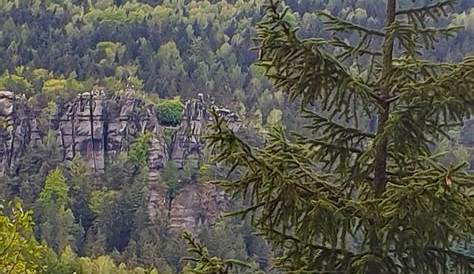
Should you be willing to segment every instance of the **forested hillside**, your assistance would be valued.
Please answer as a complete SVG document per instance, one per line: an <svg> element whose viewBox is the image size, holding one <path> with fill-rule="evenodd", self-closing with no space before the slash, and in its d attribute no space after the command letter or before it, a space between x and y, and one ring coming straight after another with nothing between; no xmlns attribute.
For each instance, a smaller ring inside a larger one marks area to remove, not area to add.
<svg viewBox="0 0 474 274"><path fill-rule="evenodd" d="M317 116L301 111L302 107L317 113L327 111L325 104L347 99L321 98L308 102L304 96L288 94L293 87L285 82L286 74L268 78L277 68L271 47L262 47L262 25L269 19L268 0L191 1L185 0L0 0L0 175L0 273L53 273L188 273L192 269L183 258L189 256L188 247L194 247L203 268L209 263L198 242L180 237L183 229L191 230L194 238L205 246L212 256L249 262L248 271L276 272L274 256L281 256L288 246L278 245L286 242L272 234L261 233L267 224L263 223L256 229L254 216L221 217L224 212L251 206L245 213L260 207L255 192L245 192L244 187L227 192L206 182L226 179L241 183L253 175L257 178L277 178L277 172L284 172L284 164L278 171L262 168L257 171L242 163L234 154L263 147L263 154L276 156L268 161L275 163L294 153L311 157L298 150L286 151L289 146L280 143L272 147L285 134L296 130L301 134L288 138L299 143L318 132L314 127L326 127L332 118L345 125L348 111L360 106L357 100L350 101L353 105L334 114L329 119L307 126ZM278 22L297 29L297 39L318 37L338 44L329 50L352 72L368 79L370 59L361 49L366 44L383 42L379 31L363 37L364 30L385 30L386 0L286 0L279 8L288 10ZM433 27L463 26L455 32L448 31L425 41L416 53L424 60L443 63L458 62L474 53L474 1L460 0L451 7L436 9L430 22ZM466 118L464 126L453 127L438 139L425 145L434 151L450 151L442 162L466 161L472 164L464 169L474 169L474 122ZM355 123L370 136L376 133L379 121L374 108ZM216 131L234 141L222 125L207 129L217 121L224 120L240 139L229 146L215 146L220 137L207 135ZM436 4L430 0L399 0L398 7L405 9ZM320 11L326 12L330 21L339 16L346 22L329 31L321 19ZM292 206L293 190L283 189L278 199L288 194L288 207ZM281 190L265 182L263 196ZM395 44L394 55L404 54L406 44ZM349 164L330 171L345 177ZM296 51L279 61L282 66L297 55ZM303 262L309 254L294 245ZM472 255L472 244L458 248ZM355 45L352 54L343 55L349 45ZM337 156L350 158L345 150L338 150ZM360 235L355 235L352 242L363 245ZM345 161L328 152L338 165ZM410 140L412 136L399 134L397 138ZM301 212L300 202L295 202L295 212ZM324 213L314 211L318 218L326 219ZM264 160L252 163L260 168ZM217 268L220 260L210 260ZM278 209L265 207L270 213ZM218 155L219 165L212 160ZM317 167L324 170L326 162Z"/></svg>
<svg viewBox="0 0 474 274"><path fill-rule="evenodd" d="M2 0L0 19L1 24L0 51L2 62L0 66L1 77L0 86L7 89L24 93L29 97L39 93L46 96L90 90L97 83L111 90L118 90L130 81L137 88L164 98L170 96L195 97L198 92L205 92L215 97L221 104L236 104L240 111L258 120L260 116L264 124L268 115L273 108L285 110L284 99L281 94L270 92L271 86L253 64L258 54L252 50L256 24L261 18L262 0L242 1L38 1L18 1ZM322 25L316 16L316 10L327 10L331 13L370 27L380 27L383 23L384 2L363 0L340 1L336 0L303 0L286 2L293 12L286 16L301 28L299 34L304 37L322 33ZM455 6L458 13L449 17L452 22L465 25L465 29L456 35L454 39L440 41L429 57L438 60L456 60L473 50L472 40L474 35L474 13L470 9L474 3L464 0ZM287 110L282 113L290 122L292 115ZM413 5L411 0L403 0L401 5L408 6ZM354 35L348 34L347 40L355 39Z"/></svg>

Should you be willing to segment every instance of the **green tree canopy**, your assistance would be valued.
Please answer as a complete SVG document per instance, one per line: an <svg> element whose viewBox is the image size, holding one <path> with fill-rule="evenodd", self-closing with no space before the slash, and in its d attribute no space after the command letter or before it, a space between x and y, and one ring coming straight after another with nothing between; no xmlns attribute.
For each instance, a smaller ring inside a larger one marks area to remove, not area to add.
<svg viewBox="0 0 474 274"><path fill-rule="evenodd" d="M171 125L175 125L180 123L183 116L183 106L178 97L173 99L166 99L160 100L160 102L156 105L156 109L159 121L164 124Z"/></svg>
<svg viewBox="0 0 474 274"><path fill-rule="evenodd" d="M31 274L41 272L47 269L47 260L50 254L47 247L38 243L33 236L32 225L32 212L23 210L20 203L16 202L12 202L7 205L0 203L0 269L1 273L6 273L17 274L24 273Z"/></svg>
<svg viewBox="0 0 474 274"><path fill-rule="evenodd" d="M134 141L130 147L127 157L129 162L131 162L137 169L140 168L145 167L148 163L151 135L149 132L144 132L139 135Z"/></svg>
<svg viewBox="0 0 474 274"><path fill-rule="evenodd" d="M69 200L68 195L68 187L62 172L58 167L50 172L46 178L45 184L42 191L39 196L39 200L43 206L52 203L56 204L58 207L65 206Z"/></svg>

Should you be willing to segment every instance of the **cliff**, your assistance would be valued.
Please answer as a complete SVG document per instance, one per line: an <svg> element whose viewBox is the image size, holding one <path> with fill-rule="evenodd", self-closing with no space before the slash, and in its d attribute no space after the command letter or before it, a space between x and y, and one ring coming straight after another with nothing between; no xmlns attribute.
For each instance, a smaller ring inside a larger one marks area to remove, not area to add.
<svg viewBox="0 0 474 274"><path fill-rule="evenodd" d="M183 118L179 124L173 126L160 124L155 108L141 100L133 90L128 89L115 95L108 95L102 90L81 94L73 100L65 102L58 100L50 121L43 131L52 130L56 135L58 145L65 161L70 160L79 154L95 172L103 172L109 162L114 160L121 152L127 151L136 136L141 132L149 131L152 135L149 163L149 185L155 186L160 184L159 173L166 161L175 161L178 168L183 168L185 162L199 169L202 146L201 136L211 118L209 111L212 107L237 131L240 126L239 117L231 111L216 106L206 101L204 95L199 94L197 99L184 101ZM39 113L28 106L25 98L6 91L0 91L0 174L16 175L18 161L28 146L36 145L47 132L41 132L38 127ZM167 200L164 189L151 187L149 211L151 217L156 218L158 213L167 212L171 227L192 229L197 223L211 220L228 206L225 195L213 186L198 184L191 184L185 186L171 201Z"/></svg>
<svg viewBox="0 0 474 274"><path fill-rule="evenodd" d="M239 117L228 109L218 107L210 100L200 93L196 99L184 101L183 117L180 123L174 126L161 124L159 118L153 105L145 103L133 90L128 89L113 95L107 94L100 90L82 94L70 101L64 102L59 99L47 125L39 125L41 111L30 108L25 98L6 91L0 91L0 175L18 175L17 165L20 158L30 146L38 144L49 130L54 132L64 160L70 160L79 155L97 172L103 172L109 162L113 161L122 152L126 152L130 145L140 132L149 131L152 137L149 160L149 174L150 196L148 210L151 218L167 218L171 227L191 229L200 223L211 221L221 212L230 206L225 194L213 186L202 184L187 184L170 199L167 195L160 178L160 171L168 160L174 161L178 168L183 168L186 163L196 169L200 168L202 152L202 134L211 119L209 112L210 108L214 108L220 116L224 118L233 129L237 131L241 124ZM474 119L465 122L461 132L460 142L474 155ZM474 157L471 157L471 169L474 169Z"/></svg>

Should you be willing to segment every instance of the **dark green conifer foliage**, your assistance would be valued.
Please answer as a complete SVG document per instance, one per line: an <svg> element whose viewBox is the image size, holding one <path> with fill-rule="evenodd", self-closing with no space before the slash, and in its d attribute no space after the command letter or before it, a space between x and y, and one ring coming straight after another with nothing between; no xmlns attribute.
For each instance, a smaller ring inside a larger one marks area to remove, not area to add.
<svg viewBox="0 0 474 274"><path fill-rule="evenodd" d="M252 265L245 262L233 259L224 259L214 256L210 256L208 249L198 242L187 232L182 235L189 247L187 251L193 257L185 257L181 260L191 263L184 268L183 273L210 274L246 273L253 273L258 274L262 272L257 269L255 265Z"/></svg>
<svg viewBox="0 0 474 274"><path fill-rule="evenodd" d="M460 62L439 64L423 59L422 53L431 49L439 39L453 35L457 27L433 28L436 19L446 15L455 2L451 0L409 9L398 6L396 0L387 0L385 28L375 30L320 12L321 19L333 34L331 39L299 39L295 25L285 19L287 11L280 3L271 1L265 8L265 17L258 27L260 62L277 88L287 93L291 99L301 101L302 113L310 122L305 126L313 132L312 136L297 134L288 135L279 128L268 135L266 144L261 148L252 147L241 140L217 117L209 143L217 153L215 160L241 170L242 176L238 180L220 182L231 191L251 201L250 207L235 214L251 214L255 227L283 253L276 263L282 269L299 273L448 273L474 273L474 258L456 251L456 242L472 242L474 227L473 175L465 171L466 163L441 164L441 154L434 154L432 147L447 131L472 115L474 110L474 57L469 56ZM377 114L378 126L374 133L366 132L360 121ZM360 34L359 43L349 44L343 38L344 32L352 32ZM319 107L319 112L310 111L312 104Z"/></svg>

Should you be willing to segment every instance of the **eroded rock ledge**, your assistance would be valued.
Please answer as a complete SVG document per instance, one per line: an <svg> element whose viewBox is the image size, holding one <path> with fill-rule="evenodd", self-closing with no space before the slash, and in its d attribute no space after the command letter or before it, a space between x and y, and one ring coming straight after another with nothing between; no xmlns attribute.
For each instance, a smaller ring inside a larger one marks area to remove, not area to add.
<svg viewBox="0 0 474 274"><path fill-rule="evenodd" d="M224 118L234 130L239 130L241 122L238 116L229 110L215 105L201 93L197 98L185 101L183 118L178 125L170 126L160 124L153 105L147 104L130 88L113 95L108 95L100 90L82 94L69 102L58 101L49 123L46 127L42 126L43 132L39 129L38 123L41 112L30 108L25 98L8 91L0 91L0 175L18 175L17 165L20 158L27 148L36 144L50 131L54 132L64 160L70 160L79 154L95 172L101 172L107 167L107 163L114 160L120 153L128 150L130 145L140 132L149 131L152 135L149 163L149 175L150 185L157 185L158 175L166 161L175 161L178 168L182 168L186 159L192 159L191 164L198 168L202 147L201 137L203 131L211 120L210 109L214 108L220 116ZM150 216L155 217L164 210L170 210L168 215L171 227L182 227L190 229L200 222L214 218L226 205L224 194L212 186L202 185L190 185L183 188L173 200L174 205L168 206L164 192L152 187L149 208Z"/></svg>

